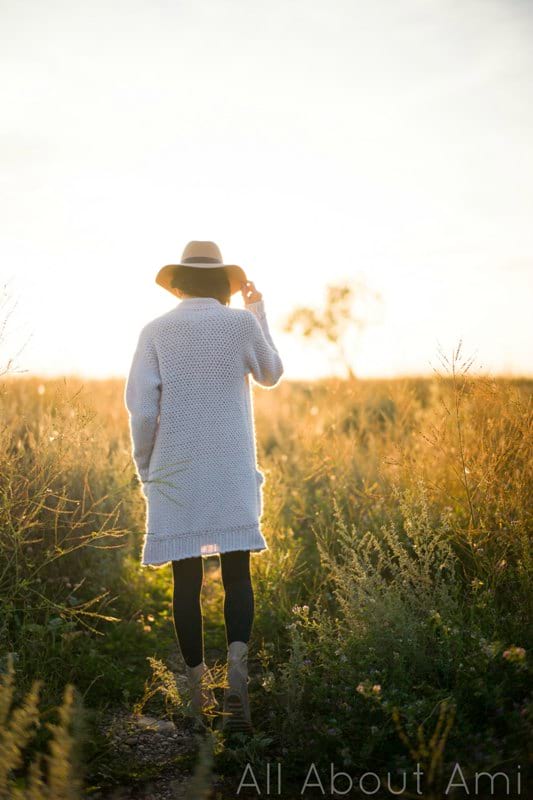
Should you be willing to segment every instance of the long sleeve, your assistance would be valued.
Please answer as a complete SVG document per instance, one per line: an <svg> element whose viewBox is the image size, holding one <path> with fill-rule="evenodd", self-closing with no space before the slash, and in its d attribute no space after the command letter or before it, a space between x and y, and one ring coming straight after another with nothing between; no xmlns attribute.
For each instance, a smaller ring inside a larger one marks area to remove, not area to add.
<svg viewBox="0 0 533 800"><path fill-rule="evenodd" d="M246 305L246 309L251 312L252 320L250 337L247 343L246 358L248 368L256 382L262 386L271 387L277 384L283 373L283 365L277 349L272 339L267 320L264 301L260 300Z"/></svg>
<svg viewBox="0 0 533 800"><path fill-rule="evenodd" d="M153 342L146 327L141 332L131 365L125 389L125 404L129 414L130 431L133 448L133 458L140 478L142 482L148 481L148 469L158 427L160 408L161 380L157 355Z"/></svg>

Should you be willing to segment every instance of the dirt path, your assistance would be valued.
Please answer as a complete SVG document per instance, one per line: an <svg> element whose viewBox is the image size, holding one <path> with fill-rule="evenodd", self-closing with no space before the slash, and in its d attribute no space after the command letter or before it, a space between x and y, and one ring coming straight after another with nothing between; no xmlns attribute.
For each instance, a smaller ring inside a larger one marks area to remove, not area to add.
<svg viewBox="0 0 533 800"><path fill-rule="evenodd" d="M87 793L88 800L160 800L191 797L192 791L191 783L198 756L202 729L190 719L177 714L172 720L157 713L150 702L142 715L135 714L132 710L124 707L115 709L103 715L98 726L106 752L104 759L102 780L97 782L106 787ZM204 617L207 628L214 606L220 603L220 589L216 584L221 581L217 564L212 562L207 566L203 597ZM173 637L165 645L162 659L167 668L183 682L184 665ZM206 644L206 660L211 666L216 662L222 664L226 654L225 649ZM217 785L214 779L212 784L215 791ZM216 790L212 796L217 797Z"/></svg>

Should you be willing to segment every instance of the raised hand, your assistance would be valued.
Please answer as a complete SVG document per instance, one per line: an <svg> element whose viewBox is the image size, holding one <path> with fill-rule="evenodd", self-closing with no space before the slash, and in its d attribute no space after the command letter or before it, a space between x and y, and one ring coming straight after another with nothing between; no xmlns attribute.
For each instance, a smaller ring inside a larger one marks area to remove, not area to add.
<svg viewBox="0 0 533 800"><path fill-rule="evenodd" d="M241 291L243 299L245 304L249 304L253 303L258 302L262 299L262 293L257 290L253 281L241 281Z"/></svg>

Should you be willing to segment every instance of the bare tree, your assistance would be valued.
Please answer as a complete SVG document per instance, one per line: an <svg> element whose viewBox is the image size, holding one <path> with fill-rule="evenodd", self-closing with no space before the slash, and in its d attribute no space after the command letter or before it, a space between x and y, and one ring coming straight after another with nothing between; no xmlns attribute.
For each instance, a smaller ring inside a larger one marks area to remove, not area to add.
<svg viewBox="0 0 533 800"><path fill-rule="evenodd" d="M325 302L322 308L318 309L303 306L295 308L286 319L283 328L285 332L298 334L307 338L321 339L333 346L346 372L348 379L352 380L356 377L353 367L351 354L347 350L346 338L349 332L354 330L360 335L370 322L370 307L381 302L380 294L370 289L362 281L351 281L343 284L327 286Z"/></svg>

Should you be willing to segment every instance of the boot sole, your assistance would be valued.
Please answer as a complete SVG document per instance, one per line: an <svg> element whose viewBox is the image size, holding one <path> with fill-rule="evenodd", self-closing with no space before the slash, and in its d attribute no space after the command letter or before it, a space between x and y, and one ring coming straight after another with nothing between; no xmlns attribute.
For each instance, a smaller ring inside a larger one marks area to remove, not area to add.
<svg viewBox="0 0 533 800"><path fill-rule="evenodd" d="M238 694L233 693L226 697L225 710L232 716L224 716L223 729L226 732L233 732L252 733L252 725L246 718L242 701Z"/></svg>

